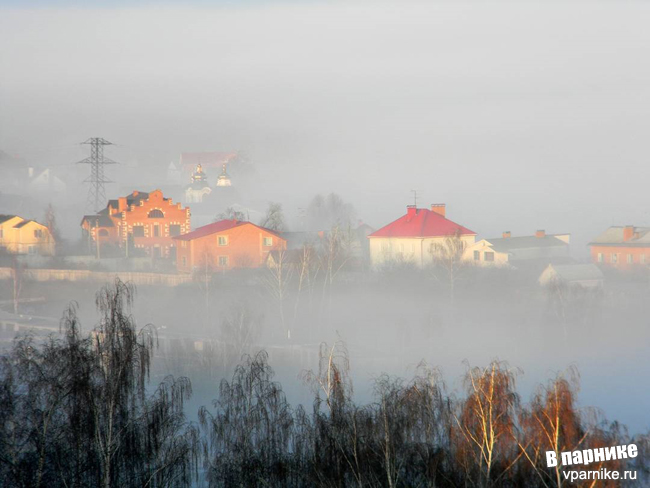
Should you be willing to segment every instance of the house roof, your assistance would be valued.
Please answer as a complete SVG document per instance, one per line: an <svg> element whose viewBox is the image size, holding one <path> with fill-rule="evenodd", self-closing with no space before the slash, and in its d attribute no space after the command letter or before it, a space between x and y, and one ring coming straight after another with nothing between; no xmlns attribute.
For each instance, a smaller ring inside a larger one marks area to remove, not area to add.
<svg viewBox="0 0 650 488"><path fill-rule="evenodd" d="M0 224L12 219L19 216L15 215L12 215L0 214Z"/></svg>
<svg viewBox="0 0 650 488"><path fill-rule="evenodd" d="M448 219L436 212L426 209L410 209L407 214L367 236L371 238L374 237L437 237L452 236L458 233L461 235L476 235L476 233Z"/></svg>
<svg viewBox="0 0 650 488"><path fill-rule="evenodd" d="M247 225L251 225L274 235L284 240L281 235L276 232L266 228L259 226L247 221L242 221L234 219L225 219L201 227L191 232L179 236L175 236L173 239L186 241L195 239L209 235L225 231L233 228Z"/></svg>
<svg viewBox="0 0 650 488"><path fill-rule="evenodd" d="M568 243L552 235L545 235L544 237L528 236L502 238L484 239L489 242L492 248L497 252L502 252L507 253L514 250L521 249L559 247L568 246Z"/></svg>
<svg viewBox="0 0 650 488"><path fill-rule="evenodd" d="M18 223L19 224L14 225L14 228L21 228L26 225L32 222L35 222L32 220L24 220Z"/></svg>
<svg viewBox="0 0 650 488"><path fill-rule="evenodd" d="M602 272L595 264L579 264L557 265L550 264L548 270L555 273L555 275L564 281L569 282L584 281L603 280L604 277Z"/></svg>
<svg viewBox="0 0 650 488"><path fill-rule="evenodd" d="M612 226L602 233L593 241L589 245L615 246L634 247L650 247L650 227L634 227L634 235L630 240L626 241L624 239L624 226Z"/></svg>

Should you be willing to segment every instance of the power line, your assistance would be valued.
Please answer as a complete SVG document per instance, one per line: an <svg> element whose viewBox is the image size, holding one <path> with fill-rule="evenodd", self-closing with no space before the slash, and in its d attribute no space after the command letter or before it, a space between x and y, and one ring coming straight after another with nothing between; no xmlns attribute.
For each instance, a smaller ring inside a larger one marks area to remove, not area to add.
<svg viewBox="0 0 650 488"><path fill-rule="evenodd" d="M80 164L91 164L91 174L84 182L90 183L86 207L87 211L89 208L95 212L99 212L106 201L105 184L113 182L105 178L104 173L104 165L109 164L116 164L116 162L108 158L104 157L104 146L108 145L112 145L112 143L102 138L90 138L80 144L86 144L91 146L91 156L77 163Z"/></svg>

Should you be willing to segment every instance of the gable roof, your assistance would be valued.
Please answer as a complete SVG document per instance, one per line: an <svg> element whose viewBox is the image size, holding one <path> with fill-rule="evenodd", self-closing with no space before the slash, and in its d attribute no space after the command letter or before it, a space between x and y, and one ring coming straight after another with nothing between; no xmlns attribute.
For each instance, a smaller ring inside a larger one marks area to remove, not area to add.
<svg viewBox="0 0 650 488"><path fill-rule="evenodd" d="M21 228L29 223L34 222L33 220L24 220L18 223L19 224L14 225L14 228Z"/></svg>
<svg viewBox="0 0 650 488"><path fill-rule="evenodd" d="M259 226L247 221L242 221L234 219L224 219L198 228L191 232L174 237L175 240L184 240L186 241L195 239L217 233L225 231L233 228L247 225L251 225L276 236L283 239L281 235L276 232L266 228Z"/></svg>
<svg viewBox="0 0 650 488"><path fill-rule="evenodd" d="M518 249L544 248L555 247L561 247L568 246L568 243L552 235L545 235L544 237L528 236L501 238L485 239L496 252L502 252L506 253Z"/></svg>
<svg viewBox="0 0 650 488"><path fill-rule="evenodd" d="M439 237L452 236L457 234L464 235L476 235L476 233L448 219L436 212L426 209L419 209L409 208L407 214L374 232L368 235L369 238L376 237Z"/></svg>
<svg viewBox="0 0 650 488"><path fill-rule="evenodd" d="M0 214L0 224L17 217L20 218L16 215L12 215Z"/></svg>
<svg viewBox="0 0 650 488"><path fill-rule="evenodd" d="M602 233L593 241L588 244L591 245L617 246L634 247L650 247L650 227L634 227L634 236L626 242L624 239L624 226L612 226Z"/></svg>
<svg viewBox="0 0 650 488"><path fill-rule="evenodd" d="M574 264L562 265L550 264L544 273L550 273L553 275L566 282L603 280L604 276L601 270L594 264Z"/></svg>

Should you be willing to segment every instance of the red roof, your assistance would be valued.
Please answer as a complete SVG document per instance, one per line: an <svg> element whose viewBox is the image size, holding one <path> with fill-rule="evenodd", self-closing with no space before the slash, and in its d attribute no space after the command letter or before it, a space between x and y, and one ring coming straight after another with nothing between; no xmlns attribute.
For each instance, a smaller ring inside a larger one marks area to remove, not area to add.
<svg viewBox="0 0 650 488"><path fill-rule="evenodd" d="M247 221L243 221L232 219L225 219L200 227L193 231L173 238L177 240L191 240L217 233L237 227L245 225L251 225L270 233L280 238L282 238L278 233L269 229L259 226Z"/></svg>
<svg viewBox="0 0 650 488"><path fill-rule="evenodd" d="M428 209L416 209L412 207L408 209L407 214L369 235L368 237L440 237L456 235L458 233L461 235L476 235L476 233L448 219L436 212Z"/></svg>

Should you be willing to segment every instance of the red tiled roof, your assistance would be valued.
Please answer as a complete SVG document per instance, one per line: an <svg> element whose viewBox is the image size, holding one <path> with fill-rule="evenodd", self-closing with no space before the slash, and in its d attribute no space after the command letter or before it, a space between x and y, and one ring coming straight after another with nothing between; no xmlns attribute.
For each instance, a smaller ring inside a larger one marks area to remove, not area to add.
<svg viewBox="0 0 650 488"><path fill-rule="evenodd" d="M476 233L452 221L433 211L426 209L408 209L412 211L373 233L367 237L436 237L451 236L457 233L464 235L476 235Z"/></svg>
<svg viewBox="0 0 650 488"><path fill-rule="evenodd" d="M193 231L173 238L177 240L191 240L217 233L237 227L249 224L272 234L280 238L283 238L278 233L269 229L259 226L247 221L241 221L233 219L225 219L200 227Z"/></svg>

